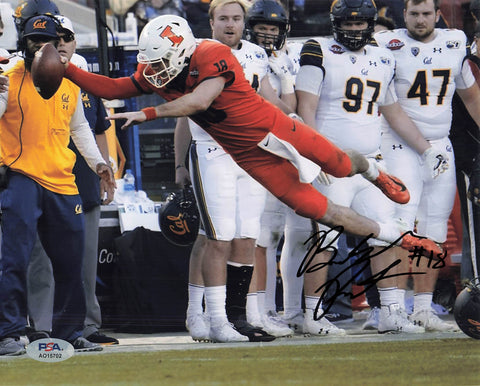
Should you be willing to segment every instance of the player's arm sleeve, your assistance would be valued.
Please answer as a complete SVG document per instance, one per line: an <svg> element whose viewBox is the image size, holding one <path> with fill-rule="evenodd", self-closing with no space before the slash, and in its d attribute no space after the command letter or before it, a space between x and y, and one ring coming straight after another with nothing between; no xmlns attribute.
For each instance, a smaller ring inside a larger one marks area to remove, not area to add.
<svg viewBox="0 0 480 386"><path fill-rule="evenodd" d="M380 106L387 106L395 103L399 100L396 94L394 83L395 82L391 81L387 88L385 96L385 98L382 103L378 102Z"/></svg>
<svg viewBox="0 0 480 386"><path fill-rule="evenodd" d="M136 83L131 77L111 78L101 75L88 72L80 69L71 63L70 63L65 72L65 77L69 79L76 84L83 90L98 96L109 100L114 99L128 98L141 95L142 91Z"/></svg>
<svg viewBox="0 0 480 386"><path fill-rule="evenodd" d="M71 119L70 126L72 139L81 155L82 155L91 169L96 172L96 166L100 163L105 163L96 143L88 122L85 117L81 97L79 97L75 111Z"/></svg>
<svg viewBox="0 0 480 386"><path fill-rule="evenodd" d="M324 77L325 71L323 64L323 55L321 47L317 41L312 39L307 41L302 48L300 55L300 68L296 76L295 89L299 91L303 91L311 93L311 94L320 95Z"/></svg>
<svg viewBox="0 0 480 386"><path fill-rule="evenodd" d="M468 59L467 59L463 61L463 62L461 71L459 75L455 77L455 82L457 90L458 89L466 89L472 86L475 82L475 77L473 73Z"/></svg>

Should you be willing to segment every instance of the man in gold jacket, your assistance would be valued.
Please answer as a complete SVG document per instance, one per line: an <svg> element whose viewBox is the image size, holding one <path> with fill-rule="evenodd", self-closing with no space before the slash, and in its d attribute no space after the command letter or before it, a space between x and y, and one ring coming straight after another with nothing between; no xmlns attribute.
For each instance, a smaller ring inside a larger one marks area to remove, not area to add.
<svg viewBox="0 0 480 386"><path fill-rule="evenodd" d="M26 351L20 336L24 334L27 312L26 285L26 272L37 231L44 248L52 262L55 280L55 296L52 337L69 341L77 351L101 350L101 346L88 342L81 336L85 314L85 301L81 277L84 242L84 221L81 201L72 171L75 161L75 155L68 147L70 135L89 165L101 178L102 192L107 192L112 198L115 182L111 169L104 161L96 145L85 117L78 87L68 80L63 80L55 95L46 101L35 90L30 71L34 55L45 43L58 44L57 28L59 23L51 16L44 15L31 18L26 22L24 37L24 58L4 74L9 78L8 90L0 94L0 163L5 173L0 201L2 216L2 235L0 269L0 355L20 355Z"/></svg>

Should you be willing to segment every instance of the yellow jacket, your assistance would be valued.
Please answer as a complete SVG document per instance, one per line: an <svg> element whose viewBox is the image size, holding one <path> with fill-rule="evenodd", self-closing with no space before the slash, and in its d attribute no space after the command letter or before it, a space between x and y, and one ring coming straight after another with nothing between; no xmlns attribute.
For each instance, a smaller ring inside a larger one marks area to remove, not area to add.
<svg viewBox="0 0 480 386"><path fill-rule="evenodd" d="M10 169L23 173L47 189L56 193L69 195L78 194L74 176L72 171L76 158L74 152L68 148L70 137L70 122L76 108L79 95L79 87L65 78L54 96L48 100L44 100L35 89L30 72L25 70L24 61L19 61L16 65L5 73L10 81L6 111L0 119L0 162L11 167Z"/></svg>

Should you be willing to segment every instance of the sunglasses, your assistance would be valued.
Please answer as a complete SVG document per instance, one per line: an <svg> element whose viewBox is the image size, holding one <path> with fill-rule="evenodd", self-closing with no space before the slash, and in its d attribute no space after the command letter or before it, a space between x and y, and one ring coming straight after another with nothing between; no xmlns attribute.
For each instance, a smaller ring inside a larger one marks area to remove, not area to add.
<svg viewBox="0 0 480 386"><path fill-rule="evenodd" d="M55 38L50 36L42 35L31 35L33 36L28 36L28 39L35 43L45 43L57 40L59 40Z"/></svg>
<svg viewBox="0 0 480 386"><path fill-rule="evenodd" d="M66 43L72 42L75 38L74 34L67 34L63 35L59 35L59 39L61 39Z"/></svg>

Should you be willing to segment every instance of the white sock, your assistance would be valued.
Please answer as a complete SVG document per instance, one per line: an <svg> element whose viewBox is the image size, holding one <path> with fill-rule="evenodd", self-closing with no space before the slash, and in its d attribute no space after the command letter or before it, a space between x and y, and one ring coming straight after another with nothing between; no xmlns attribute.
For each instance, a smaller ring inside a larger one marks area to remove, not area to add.
<svg viewBox="0 0 480 386"><path fill-rule="evenodd" d="M258 314L258 294L257 292L247 293L246 308L247 315L253 315Z"/></svg>
<svg viewBox="0 0 480 386"><path fill-rule="evenodd" d="M285 239L281 254L280 264L283 283L283 292L284 314L292 316L302 312L302 297L304 277L298 277L297 272L301 262L307 252L307 247L303 244L310 236L309 232L292 231L287 228L285 230Z"/></svg>
<svg viewBox="0 0 480 386"><path fill-rule="evenodd" d="M274 246L268 246L266 253L266 280L265 297L264 308L267 312L271 310L276 311L276 297L277 275L277 251L278 243L274 243Z"/></svg>
<svg viewBox="0 0 480 386"><path fill-rule="evenodd" d="M387 307L393 304L397 303L398 299L396 291L397 287L390 287L386 288L378 288L379 293L380 297L381 306L383 307Z"/></svg>
<svg viewBox="0 0 480 386"><path fill-rule="evenodd" d="M314 296L305 296L305 307L306 309L315 310L320 301L320 297ZM321 312L322 308L322 304L320 302L319 308L319 312Z"/></svg>
<svg viewBox="0 0 480 386"><path fill-rule="evenodd" d="M369 163L369 168L364 172L362 174L363 177L370 181L375 181L377 178L379 174L379 171L376 165L376 161L371 159L367 159Z"/></svg>
<svg viewBox="0 0 480 386"><path fill-rule="evenodd" d="M405 298L406 290L401 288L397 288L396 290L397 300L398 304L400 305L401 309L405 310Z"/></svg>
<svg viewBox="0 0 480 386"><path fill-rule="evenodd" d="M219 286L205 287L205 300L207 307L206 307L210 317L212 325L217 325L222 323L228 320L227 317L225 308L226 294L226 285Z"/></svg>
<svg viewBox="0 0 480 386"><path fill-rule="evenodd" d="M194 315L203 313L203 296L204 298L205 287L199 285L188 283L188 300L187 315Z"/></svg>
<svg viewBox="0 0 480 386"><path fill-rule="evenodd" d="M429 310L431 309L431 305L433 298L433 293L429 292L425 293L420 293L414 294L414 312L420 311L423 310Z"/></svg>
<svg viewBox="0 0 480 386"><path fill-rule="evenodd" d="M266 314L266 312L269 311L265 309L265 299L266 295L265 291L257 291L257 311L258 311L260 315Z"/></svg>

